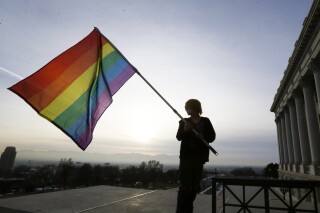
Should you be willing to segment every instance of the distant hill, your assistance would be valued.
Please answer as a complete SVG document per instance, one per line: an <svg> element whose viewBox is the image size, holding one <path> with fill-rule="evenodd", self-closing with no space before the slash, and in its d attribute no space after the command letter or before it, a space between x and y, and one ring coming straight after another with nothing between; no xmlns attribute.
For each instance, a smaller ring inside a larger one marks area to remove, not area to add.
<svg viewBox="0 0 320 213"><path fill-rule="evenodd" d="M74 163L81 162L79 163L102 164L109 163L114 165L118 165L122 168L125 168L130 165L138 165L144 161L155 160L159 162L164 165L164 170L173 169L177 169L179 162L179 155L168 155L164 154L154 155L148 155L137 153L128 153L106 154L95 153L81 152L63 152L51 150L52 151L19 150L17 153L15 164L15 166L22 165L37 166L41 166L45 164L58 164L61 158L72 158ZM214 171L216 168L218 172L225 171L223 172L229 173L232 169L236 168L240 168L244 166L230 165L214 165L206 164L204 169ZM248 166L253 168L258 174L262 173L264 166Z"/></svg>
<svg viewBox="0 0 320 213"><path fill-rule="evenodd" d="M90 163L110 163L133 164L139 164L143 161L155 160L160 162L162 164L179 164L179 155L168 155L164 154L156 155L148 155L137 153L129 153L107 154L94 153L82 152L73 152L49 151L22 150L19 151L17 150L16 163L30 161L37 161L57 163L63 158L72 158L73 162Z"/></svg>

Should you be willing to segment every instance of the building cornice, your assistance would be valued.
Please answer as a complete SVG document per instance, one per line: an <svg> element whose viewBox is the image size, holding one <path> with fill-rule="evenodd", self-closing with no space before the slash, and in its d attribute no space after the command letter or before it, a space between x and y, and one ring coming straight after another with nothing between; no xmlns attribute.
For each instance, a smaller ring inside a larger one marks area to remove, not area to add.
<svg viewBox="0 0 320 213"><path fill-rule="evenodd" d="M289 59L287 68L284 73L284 75L280 83L280 85L274 98L274 101L271 107L270 111L275 112L282 98L285 94L287 88L296 71L301 63L308 49L307 47L311 44L311 40L317 31L320 23L320 0L314 0L308 15L305 19L303 24L303 28L301 32L298 40L296 41L294 50L292 55Z"/></svg>

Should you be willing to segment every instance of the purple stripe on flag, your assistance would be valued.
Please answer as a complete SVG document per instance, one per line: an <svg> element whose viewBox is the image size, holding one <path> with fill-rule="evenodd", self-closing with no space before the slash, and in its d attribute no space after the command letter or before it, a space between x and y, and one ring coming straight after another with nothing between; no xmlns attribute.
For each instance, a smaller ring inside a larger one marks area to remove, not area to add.
<svg viewBox="0 0 320 213"><path fill-rule="evenodd" d="M81 135L77 140L80 147L84 149L90 144L91 140L90 140L88 140L87 136L89 136L92 140L93 129L95 128L96 124L105 110L109 107L112 102L112 97L110 97L109 91L105 88L104 90L99 97L97 103L92 111L93 118L92 119L90 124L90 121L88 127L82 130L84 131Z"/></svg>
<svg viewBox="0 0 320 213"><path fill-rule="evenodd" d="M108 84L109 86L110 92L113 96L123 85L135 72L131 66L129 64L121 73Z"/></svg>

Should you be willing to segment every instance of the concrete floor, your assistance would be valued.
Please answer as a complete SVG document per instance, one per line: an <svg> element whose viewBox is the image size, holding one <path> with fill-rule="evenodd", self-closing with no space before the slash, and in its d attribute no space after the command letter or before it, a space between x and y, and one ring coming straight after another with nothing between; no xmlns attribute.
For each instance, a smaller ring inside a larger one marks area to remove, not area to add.
<svg viewBox="0 0 320 213"><path fill-rule="evenodd" d="M78 213L82 212L91 213L109 212L124 213L174 213L176 207L177 189L165 190L158 190L154 191L150 190L108 186L96 186L92 187L54 192L31 195L12 198L0 199L0 213L22 213L35 212L40 213L44 212L49 213ZM211 195L198 195L194 204L194 213L202 213L211 212Z"/></svg>
<svg viewBox="0 0 320 213"><path fill-rule="evenodd" d="M0 199L0 212L3 213L78 213L127 213L175 213L177 193L177 188L168 190L151 190L127 188L123 187L105 186L96 186L92 187L46 193L10 198ZM211 208L212 204L211 199L211 195L203 195L198 195L194 204L194 213L207 213L212 212ZM276 207L285 207L276 196L270 194L269 201L271 206ZM263 192L259 194L250 204L253 205L263 206L264 200ZM258 188L252 187L247 187L246 194L247 201L257 192ZM226 190L226 202L230 204L239 204L239 202ZM220 213L222 206L222 191L217 192L217 212ZM232 191L242 200L242 187L232 186ZM226 212L229 213L238 212L240 208L231 207L227 207ZM311 203L301 203L302 207L308 209L312 209ZM251 209L254 213L265 212L265 209ZM284 212L282 211L272 210L271 212Z"/></svg>

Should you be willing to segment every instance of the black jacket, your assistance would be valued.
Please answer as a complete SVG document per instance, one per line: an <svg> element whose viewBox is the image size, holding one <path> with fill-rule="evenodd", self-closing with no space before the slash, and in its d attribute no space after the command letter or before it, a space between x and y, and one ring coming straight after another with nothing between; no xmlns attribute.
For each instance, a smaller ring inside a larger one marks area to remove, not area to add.
<svg viewBox="0 0 320 213"><path fill-rule="evenodd" d="M185 123L181 120L179 123L179 126L178 131L176 137L178 141L181 141L180 152L180 159L191 161L193 162L204 163L209 161L209 148L191 131L193 130L185 131L184 132L184 127ZM200 133L203 135L206 142L210 143L214 141L216 136L214 129L209 119L210 118L202 117L198 124L194 124L194 128ZM192 122L191 118L186 118L186 120Z"/></svg>

